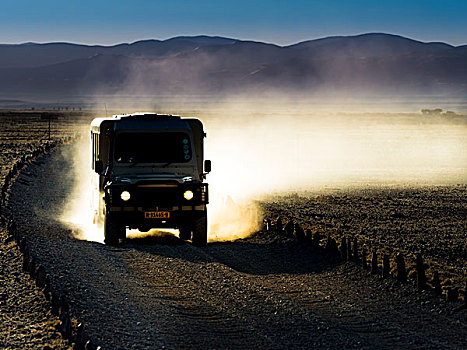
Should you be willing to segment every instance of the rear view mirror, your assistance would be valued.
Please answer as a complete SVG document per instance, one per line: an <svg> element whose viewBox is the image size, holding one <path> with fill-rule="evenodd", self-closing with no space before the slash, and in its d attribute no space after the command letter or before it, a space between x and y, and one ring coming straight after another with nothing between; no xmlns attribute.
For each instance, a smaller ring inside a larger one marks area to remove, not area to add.
<svg viewBox="0 0 467 350"><path fill-rule="evenodd" d="M101 174L102 174L103 170L103 162L101 160L97 160L96 162L95 160L94 168L96 173Z"/></svg>
<svg viewBox="0 0 467 350"><path fill-rule="evenodd" d="M210 173L211 171L211 160L205 160L204 165L204 169L206 173Z"/></svg>

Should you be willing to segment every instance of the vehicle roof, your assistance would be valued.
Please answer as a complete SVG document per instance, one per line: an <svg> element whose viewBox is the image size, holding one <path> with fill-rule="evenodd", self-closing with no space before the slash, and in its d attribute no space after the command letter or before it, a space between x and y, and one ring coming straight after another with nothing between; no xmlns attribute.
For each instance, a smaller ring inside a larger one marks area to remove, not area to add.
<svg viewBox="0 0 467 350"><path fill-rule="evenodd" d="M127 120L177 120L181 119L180 116L149 113L134 113L130 114L113 115L112 117L100 117L93 119L91 123L91 127L99 127L105 121Z"/></svg>
<svg viewBox="0 0 467 350"><path fill-rule="evenodd" d="M127 114L115 115L111 117L105 117L95 118L91 123L91 130L99 133L101 126L104 122L119 122L115 124L116 130L121 129L125 130L146 129L151 129L151 126L157 125L157 128L172 129L190 129L189 123L186 121L189 119L183 119L175 115L168 115L149 113L135 113L131 114Z"/></svg>

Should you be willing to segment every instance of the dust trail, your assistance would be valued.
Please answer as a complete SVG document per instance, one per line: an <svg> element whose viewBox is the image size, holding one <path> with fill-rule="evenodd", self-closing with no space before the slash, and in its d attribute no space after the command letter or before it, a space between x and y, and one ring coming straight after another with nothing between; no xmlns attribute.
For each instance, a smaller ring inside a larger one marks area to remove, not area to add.
<svg viewBox="0 0 467 350"><path fill-rule="evenodd" d="M206 157L212 159L213 170L209 177L210 191L214 197L211 207L211 229L214 237L219 239L245 235L257 229L259 216L252 215L244 207L255 208L254 201L274 193L279 193L334 188L362 187L386 185L429 185L467 183L467 122L465 117L451 118L441 116L433 118L424 116L419 113L367 113L353 114L330 112L314 112L292 105L279 111L259 107L242 109L240 105L228 106L212 111L199 111L198 115L205 124L208 135L206 142Z"/></svg>
<svg viewBox="0 0 467 350"><path fill-rule="evenodd" d="M268 109L265 104L254 106L227 103L211 109L207 107L195 110L165 109L156 112L178 114L184 117L196 117L202 120L208 135L206 141L205 158L212 160L213 168L207 179L210 187L210 203L208 207L209 240L226 240L244 237L258 229L262 218L255 201L271 194L295 191L314 190L325 187L339 187L393 185L446 184L467 183L467 120L465 116L450 117L444 116L428 117L418 113L344 113L284 103L280 108ZM90 177L82 175L90 172L90 155L88 138L84 137L75 152L75 190L62 218L81 227L79 238L102 241L103 233L92 224L89 206Z"/></svg>
<svg viewBox="0 0 467 350"><path fill-rule="evenodd" d="M240 197L239 202L235 202L231 196L219 190L219 194L215 195L210 202L208 214L209 230L209 241L224 241L247 237L254 232L260 229L262 221L262 216L261 211L254 201L247 198ZM214 189L217 190L215 185Z"/></svg>
<svg viewBox="0 0 467 350"><path fill-rule="evenodd" d="M213 174L208 178L213 187L219 186L233 197L242 196L254 197L276 191L299 190L325 185L343 184L347 186L354 184L389 183L417 183L438 184L465 182L467 178L467 121L465 117L455 124L447 118L428 118L418 114L399 114L323 115L317 114L301 115L273 114L253 115L245 113L240 115L202 117L208 131L206 156L213 159Z"/></svg>
<svg viewBox="0 0 467 350"><path fill-rule="evenodd" d="M87 136L89 133L88 126L81 130L82 136L73 147L65 156L72 160L72 169L75 181L74 180L73 189L60 217L61 221L70 226L75 237L79 239L103 243L104 237L103 228L101 225L93 224L93 213L91 205L91 173L90 142Z"/></svg>

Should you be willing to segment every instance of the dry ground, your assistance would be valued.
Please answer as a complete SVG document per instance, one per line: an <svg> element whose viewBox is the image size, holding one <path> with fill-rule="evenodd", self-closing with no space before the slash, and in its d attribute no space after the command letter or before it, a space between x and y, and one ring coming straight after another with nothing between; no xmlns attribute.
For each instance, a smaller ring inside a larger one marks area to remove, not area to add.
<svg viewBox="0 0 467 350"><path fill-rule="evenodd" d="M0 251L0 321L2 325L0 333L0 349L19 349L24 348L37 349L49 345L57 349L68 349L69 345L63 339L55 327L57 320L51 317L49 304L27 274L22 272L22 258L17 246L8 236L3 225L0 229L0 238L1 242ZM0 181L3 186L6 175L23 156L28 156L38 147L44 144L48 138L48 123L40 118L40 114L35 112L22 113L5 111L0 111ZM74 136L76 120L61 118L52 123L52 141L59 141ZM18 178L24 183L31 181L34 175L26 171ZM2 215L10 214L3 208Z"/></svg>
<svg viewBox="0 0 467 350"><path fill-rule="evenodd" d="M68 152L58 151L31 165L12 188L8 209L25 235L32 254L46 269L51 279L52 289L69 302L73 317L86 324L86 334L105 349L190 348L332 348L389 349L400 348L423 349L463 349L467 340L467 312L461 302L449 303L430 292L417 293L413 284L400 285L393 279L382 279L323 251L272 232L260 231L248 239L222 243L211 243L205 248L195 248L171 235L163 234L130 240L118 247L109 247L98 243L78 240L72 237L71 230L56 220L70 193L73 176ZM283 198L266 204L266 209L275 215L292 216L315 230L362 234L382 220L386 220L386 242L375 240L367 243L396 246L396 234L402 230L390 229L397 218L399 227L425 232L427 217L437 222L439 206L449 215L444 226L452 229L432 230L444 234L432 236L432 246L443 246L444 235L453 233L462 241L459 231L465 228L465 186L437 188L396 189L388 195L386 190L369 192L365 195L353 193ZM34 286L27 287L28 279L15 267L21 262L12 242L2 246L2 293L0 297L1 324L8 324L9 328L2 327L0 339L6 348L38 348L40 343L49 343L59 348L67 348L67 344L60 340L47 318L47 307ZM441 260L463 271L456 263L465 253L465 248L458 250L447 248L449 259ZM10 137L10 141L25 139L24 145L38 141L38 136L30 136L23 128L23 134ZM400 201L415 194L427 199L401 208ZM26 146L17 146L9 158L3 158L3 170ZM393 204L395 212L380 209L380 202ZM461 205L457 205L449 194L460 195ZM5 135L20 132L14 125ZM365 220L362 211L363 207L371 208ZM441 255L431 255L434 262ZM69 151L72 146L62 146Z"/></svg>
<svg viewBox="0 0 467 350"><path fill-rule="evenodd" d="M448 303L429 292L417 293L412 283L400 287L393 279L384 280L324 252L272 232L261 231L247 239L223 243L211 243L205 248L195 248L173 236L164 234L138 239L132 239L117 248L71 238L71 230L53 219L53 213L58 213L68 196L70 176L68 160L58 152L40 166L34 165L28 170L36 175L34 182L42 184L49 183L54 185L41 187L16 183L11 201L20 230L26 234L32 252L51 275L53 288L70 303L74 317L87 325L87 333L94 342L108 348L142 349L158 347L177 348L306 348L312 347L373 349L378 348L461 349L467 340L466 323L466 310L460 307L461 303Z"/></svg>
<svg viewBox="0 0 467 350"><path fill-rule="evenodd" d="M368 253L375 249L381 254L385 252L393 256L398 252L402 252L406 257L411 273L414 269L416 254L421 252L429 268L427 272L430 279L434 270L438 270L445 287L464 288L467 276L467 185L461 184L448 186L436 186L422 185L416 186L378 187L359 189L331 189L323 190L318 193L298 194L273 198L268 202L263 204L266 214L275 220L280 216L285 223L289 220L300 223L305 229L309 229L314 233L319 233L325 238L329 233L340 242L342 237L357 238L361 247L366 247Z"/></svg>

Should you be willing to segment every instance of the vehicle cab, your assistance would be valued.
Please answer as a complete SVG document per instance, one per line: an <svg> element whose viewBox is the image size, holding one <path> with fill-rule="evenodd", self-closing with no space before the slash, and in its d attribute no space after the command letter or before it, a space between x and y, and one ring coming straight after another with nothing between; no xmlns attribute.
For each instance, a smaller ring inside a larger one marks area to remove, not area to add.
<svg viewBox="0 0 467 350"><path fill-rule="evenodd" d="M169 115L147 114L132 114L128 115L118 115L111 118L95 118L91 124L91 132L93 181L95 221L103 221L104 227L105 243L114 244L126 236L126 228L136 228L142 231L163 227L178 228L182 239L191 239L195 245L207 245L207 222L208 184L204 182L206 175L210 170L210 161L204 161L204 151L203 147L205 134L202 123L197 119Z"/></svg>

